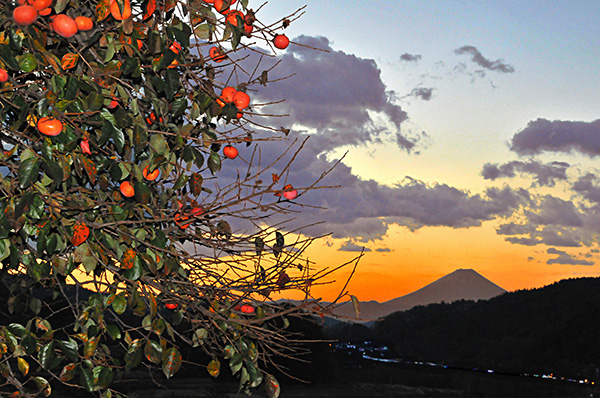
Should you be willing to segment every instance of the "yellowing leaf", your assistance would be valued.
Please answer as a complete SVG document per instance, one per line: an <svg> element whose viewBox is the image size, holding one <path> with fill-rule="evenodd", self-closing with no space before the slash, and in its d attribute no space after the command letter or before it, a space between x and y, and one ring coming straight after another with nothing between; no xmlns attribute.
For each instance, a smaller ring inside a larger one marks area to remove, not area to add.
<svg viewBox="0 0 600 398"><path fill-rule="evenodd" d="M213 377L217 377L219 375L220 371L220 362L217 360L213 360L208 364L207 369L208 373Z"/></svg>
<svg viewBox="0 0 600 398"><path fill-rule="evenodd" d="M353 295L350 295L352 301L355 318L360 318L360 303L358 299Z"/></svg>
<svg viewBox="0 0 600 398"><path fill-rule="evenodd" d="M18 368L19 370L24 376L28 374L29 370L29 366L28 362L24 359L20 357L17 360L18 364Z"/></svg>
<svg viewBox="0 0 600 398"><path fill-rule="evenodd" d="M124 253L121 260L121 268L128 269L132 269L134 266L134 262L137 255L136 251L132 248L128 248Z"/></svg>
<svg viewBox="0 0 600 398"><path fill-rule="evenodd" d="M80 55L75 53L66 53L62 58L61 63L62 69L65 70L71 69L75 67L79 59Z"/></svg>
<svg viewBox="0 0 600 398"><path fill-rule="evenodd" d="M278 382L275 377L269 374L267 374L265 378L265 384L267 392L268 397L271 398L278 398L280 394L280 386Z"/></svg>
<svg viewBox="0 0 600 398"><path fill-rule="evenodd" d="M162 368L163 372L167 378L171 377L180 369L182 362L182 356L180 352L174 346L165 351L163 355L162 361L163 363Z"/></svg>
<svg viewBox="0 0 600 398"><path fill-rule="evenodd" d="M109 0L100 0L97 5L96 8L96 13L97 21L99 22L105 19L110 13L110 4Z"/></svg>

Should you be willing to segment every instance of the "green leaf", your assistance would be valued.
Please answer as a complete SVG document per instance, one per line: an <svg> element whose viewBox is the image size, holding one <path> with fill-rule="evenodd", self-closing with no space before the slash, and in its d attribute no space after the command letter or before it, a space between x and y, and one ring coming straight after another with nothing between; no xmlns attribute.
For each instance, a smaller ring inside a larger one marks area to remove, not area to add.
<svg viewBox="0 0 600 398"><path fill-rule="evenodd" d="M195 331L192 337L192 343L193 347L197 347L200 345L204 344L205 339L207 338L208 334L207 330L204 328L200 328Z"/></svg>
<svg viewBox="0 0 600 398"><path fill-rule="evenodd" d="M135 198L138 203L146 204L150 203L152 196L151 190L150 189L148 185L143 182L139 181L135 181L134 186Z"/></svg>
<svg viewBox="0 0 600 398"><path fill-rule="evenodd" d="M108 387L112 381L113 377L113 371L111 368L103 366L98 366L93 369L93 373L95 385L100 389L104 389Z"/></svg>
<svg viewBox="0 0 600 398"><path fill-rule="evenodd" d="M231 371L234 375L238 372L239 372L242 367L243 363L243 358L241 354L239 353L235 353L231 359L230 358L229 364Z"/></svg>
<svg viewBox="0 0 600 398"><path fill-rule="evenodd" d="M89 392L93 392L95 387L93 374L91 370L84 368L81 369L80 380L80 384Z"/></svg>
<svg viewBox="0 0 600 398"><path fill-rule="evenodd" d="M125 368L127 372L139 365L141 362L143 351L141 348L141 340L137 339L130 346L127 352L124 357L125 361Z"/></svg>
<svg viewBox="0 0 600 398"><path fill-rule="evenodd" d="M172 347L167 350L163 353L162 364L163 362L162 368L163 372L167 378L171 378L180 368L182 363L182 356L178 349L174 347Z"/></svg>
<svg viewBox="0 0 600 398"><path fill-rule="evenodd" d="M40 160L36 157L32 157L20 162L18 174L20 186L23 190L28 187L37 180L39 174Z"/></svg>
<svg viewBox="0 0 600 398"><path fill-rule="evenodd" d="M139 279L143 274L143 268L139 256L136 256L133 262L133 267L124 271L123 275L127 280L131 281L135 281Z"/></svg>
<svg viewBox="0 0 600 398"><path fill-rule="evenodd" d="M187 103L187 98L180 98L173 101L171 106L171 110L173 117L177 117L180 116L184 114L187 108L188 102Z"/></svg>
<svg viewBox="0 0 600 398"><path fill-rule="evenodd" d="M27 73L31 72L37 69L37 61L35 57L32 53L28 53L21 55L17 56L17 60L19 64L20 69L24 72Z"/></svg>
<svg viewBox="0 0 600 398"><path fill-rule="evenodd" d="M29 306L32 311L35 315L38 315L41 310L42 305L42 301L40 299L33 297L30 301Z"/></svg>
<svg viewBox="0 0 600 398"><path fill-rule="evenodd" d="M154 134L150 139L150 147L157 153L161 155L165 155L167 154L169 150L168 145L164 138L161 134Z"/></svg>
<svg viewBox="0 0 600 398"><path fill-rule="evenodd" d="M9 239L1 239L0 242L0 261L1 261L9 257L10 253L10 247L11 243Z"/></svg>
<svg viewBox="0 0 600 398"><path fill-rule="evenodd" d="M148 340L144 348L144 354L147 359L151 362L157 364L161 362L163 354L161 345L157 342L153 340Z"/></svg>
<svg viewBox="0 0 600 398"><path fill-rule="evenodd" d="M55 357L54 342L50 342L41 348L38 354L38 359L43 368L50 369Z"/></svg>
<svg viewBox="0 0 600 398"><path fill-rule="evenodd" d="M68 359L74 362L78 360L79 357L78 352L78 345L76 341L71 338L68 339L70 340L61 340L58 342L61 349Z"/></svg>
<svg viewBox="0 0 600 398"><path fill-rule="evenodd" d="M214 151L211 151L207 164L209 169L212 173L213 175L221 170L221 161L220 157L218 153Z"/></svg>
<svg viewBox="0 0 600 398"><path fill-rule="evenodd" d="M121 339L121 332L120 328L116 325L107 325L106 330L107 328L107 331L112 340L117 340Z"/></svg>
<svg viewBox="0 0 600 398"><path fill-rule="evenodd" d="M115 297L111 304L112 307L115 312L119 315L123 314L127 308L127 300L125 295L126 294L122 292L115 296Z"/></svg>
<svg viewBox="0 0 600 398"><path fill-rule="evenodd" d="M161 318L155 318L152 322L151 327L152 331L156 333L156 334L160 336L164 331L166 327L165 321Z"/></svg>
<svg viewBox="0 0 600 398"><path fill-rule="evenodd" d="M8 330L13 334L21 338L27 334L27 330L25 327L20 324L16 323L12 323L8 325Z"/></svg>

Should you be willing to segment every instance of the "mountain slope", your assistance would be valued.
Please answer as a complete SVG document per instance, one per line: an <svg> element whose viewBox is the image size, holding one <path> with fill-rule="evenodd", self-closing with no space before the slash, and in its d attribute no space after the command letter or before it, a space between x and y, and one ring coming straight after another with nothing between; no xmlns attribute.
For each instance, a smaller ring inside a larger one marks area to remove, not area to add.
<svg viewBox="0 0 600 398"><path fill-rule="evenodd" d="M459 269L412 293L381 303L375 301L361 302L361 318L365 320L376 319L390 314L397 311L404 311L419 305L425 305L444 302L448 303L460 300L486 300L507 292L472 269ZM344 303L335 309L334 314L344 317L354 318L354 311L351 303Z"/></svg>
<svg viewBox="0 0 600 398"><path fill-rule="evenodd" d="M563 376L575 373L594 375L596 368L600 368L600 344L597 339L600 326L600 278L581 278L560 281L544 288L507 293L486 301L459 301L452 304L435 304L389 315L374 325L370 338L380 338L391 342L400 356L464 367L489 368L514 372L562 372Z"/></svg>

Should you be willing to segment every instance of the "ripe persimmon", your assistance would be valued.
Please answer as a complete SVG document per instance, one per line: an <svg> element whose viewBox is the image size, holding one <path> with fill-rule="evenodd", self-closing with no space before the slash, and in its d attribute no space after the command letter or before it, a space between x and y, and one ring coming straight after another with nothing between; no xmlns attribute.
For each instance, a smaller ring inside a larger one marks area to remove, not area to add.
<svg viewBox="0 0 600 398"><path fill-rule="evenodd" d="M80 145L84 154L88 154L91 155L91 152L89 144L89 139L86 138L81 141Z"/></svg>
<svg viewBox="0 0 600 398"><path fill-rule="evenodd" d="M242 313L251 314L255 312L255 308L251 305L247 304L243 304L240 308L240 309Z"/></svg>
<svg viewBox="0 0 600 398"><path fill-rule="evenodd" d="M3 83L7 81L9 76L8 75L7 71L4 69L0 68L0 83Z"/></svg>
<svg viewBox="0 0 600 398"><path fill-rule="evenodd" d="M214 0L213 4L216 10L220 13L224 15L228 13L229 11L229 6L226 7L223 0Z"/></svg>
<svg viewBox="0 0 600 398"><path fill-rule="evenodd" d="M157 168L150 172L149 166L147 166L142 170L143 177L149 181L153 181L157 179L160 173L160 170Z"/></svg>
<svg viewBox="0 0 600 398"><path fill-rule="evenodd" d="M52 5L52 0L29 0L28 3L32 6L38 11L44 10Z"/></svg>
<svg viewBox="0 0 600 398"><path fill-rule="evenodd" d="M70 38L74 36L78 31L78 26L74 19L69 16L65 14L57 14L52 20L51 25L54 31L61 36L66 38Z"/></svg>
<svg viewBox="0 0 600 398"><path fill-rule="evenodd" d="M178 306L178 304L176 303L165 303L165 307L170 310L173 310L177 308Z"/></svg>
<svg viewBox="0 0 600 398"><path fill-rule="evenodd" d="M50 117L43 117L38 120L37 125L38 130L44 135L49 136L56 136L61 133L63 128L63 124L60 120Z"/></svg>
<svg viewBox="0 0 600 398"><path fill-rule="evenodd" d="M146 119L146 122L149 124L153 124L155 123L157 119L155 113L153 112L152 111ZM161 123L163 122L163 118L161 117L158 118L159 123Z"/></svg>
<svg viewBox="0 0 600 398"><path fill-rule="evenodd" d="M224 101L227 102L232 102L237 91L236 89L230 86L223 88L220 98Z"/></svg>
<svg viewBox="0 0 600 398"><path fill-rule="evenodd" d="M113 97L111 101L107 107L109 109L113 109L117 107L119 103L117 98L115 97Z"/></svg>
<svg viewBox="0 0 600 398"><path fill-rule="evenodd" d="M36 20L38 16L38 12L36 8L30 5L23 5L16 7L13 11L13 18L16 23L21 26L27 26L31 24Z"/></svg>
<svg viewBox="0 0 600 398"><path fill-rule="evenodd" d="M223 148L223 153L225 156L226 157L230 159L235 159L238 155L238 150L234 147L232 145L228 145Z"/></svg>
<svg viewBox="0 0 600 398"><path fill-rule="evenodd" d="M253 29L253 25L244 24L243 30L244 34L246 34L248 36L252 33Z"/></svg>
<svg viewBox="0 0 600 398"><path fill-rule="evenodd" d="M246 93L242 91L237 91L233 97L233 101L235 105L238 109L239 110L245 109L249 105L250 101L250 96Z"/></svg>
<svg viewBox="0 0 600 398"><path fill-rule="evenodd" d="M210 58L215 62L219 63L226 59L226 56L222 49L219 48L215 46L214 46L210 48L209 53Z"/></svg>
<svg viewBox="0 0 600 398"><path fill-rule="evenodd" d="M132 185L129 181L123 181L120 185L120 191L124 197L132 197L136 194Z"/></svg>
<svg viewBox="0 0 600 398"><path fill-rule="evenodd" d="M276 48L280 49L284 49L288 47L290 41L289 40L286 35L281 34L277 34L273 39L273 43Z"/></svg>
<svg viewBox="0 0 600 398"><path fill-rule="evenodd" d="M238 26L238 15L243 23L244 19L244 14L241 12L237 10L233 10L228 13L227 14L225 21L230 24L236 27Z"/></svg>
<svg viewBox="0 0 600 398"><path fill-rule="evenodd" d="M126 20L131 16L132 12L130 2L130 0L124 0L122 6L122 12L119 4L119 0L110 0L110 11L112 16L117 20Z"/></svg>
<svg viewBox="0 0 600 398"><path fill-rule="evenodd" d="M176 54L180 54L179 53L182 48L181 44L176 41L170 45L169 49Z"/></svg>
<svg viewBox="0 0 600 398"><path fill-rule="evenodd" d="M283 190L283 195L286 199L290 200L294 200L298 195L298 194L297 190L293 189Z"/></svg>
<svg viewBox="0 0 600 398"><path fill-rule="evenodd" d="M43 9L38 12L38 15L43 16L48 16L52 11L53 10L49 7Z"/></svg>
<svg viewBox="0 0 600 398"><path fill-rule="evenodd" d="M74 19L80 31L87 31L92 29L93 27L93 22L91 18L83 16L78 16Z"/></svg>

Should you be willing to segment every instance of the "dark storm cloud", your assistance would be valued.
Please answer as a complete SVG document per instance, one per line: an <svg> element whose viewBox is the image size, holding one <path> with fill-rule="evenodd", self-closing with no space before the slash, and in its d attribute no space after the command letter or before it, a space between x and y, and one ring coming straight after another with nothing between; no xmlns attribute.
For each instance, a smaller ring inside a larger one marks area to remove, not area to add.
<svg viewBox="0 0 600 398"><path fill-rule="evenodd" d="M269 76L271 80L294 74L285 79L268 85L257 93L263 101L277 101L284 98L284 102L273 107L279 112L291 115L289 122L316 129L318 134L329 137L323 151L344 145L358 145L370 142L392 141L397 133L406 139L394 141L404 149L411 150L414 146L415 137L408 137L401 129L401 123L407 119L407 115L400 106L394 103L395 94L387 89L381 78L381 72L374 60L362 58L333 49L327 38L300 36L293 41L308 46L322 49L327 51L319 51L301 46L292 46L280 58L280 63ZM373 112L385 115L389 120L391 127L381 127L373 117Z"/></svg>
<svg viewBox="0 0 600 398"><path fill-rule="evenodd" d="M411 62L417 62L422 59L422 55L418 54L413 54L405 53L400 56L400 60L402 61Z"/></svg>
<svg viewBox="0 0 600 398"><path fill-rule="evenodd" d="M411 96L422 99L422 100L427 101L431 100L435 88L431 88L420 87L416 88L415 88L411 91L410 96Z"/></svg>
<svg viewBox="0 0 600 398"><path fill-rule="evenodd" d="M526 127L513 136L511 144L511 149L520 155L530 155L539 154L543 152L561 152L565 153L578 152L591 157L600 155L600 119L592 122L572 121L551 121L544 119L538 119L529 123Z"/></svg>
<svg viewBox="0 0 600 398"><path fill-rule="evenodd" d="M477 48L473 46L466 45L455 50L455 53L459 55L466 54L470 54L472 57L472 61L483 68L489 70L504 73L514 73L514 67L506 63L500 59L495 61L491 61L483 56Z"/></svg>
<svg viewBox="0 0 600 398"><path fill-rule="evenodd" d="M550 259L546 263L550 265L552 264L575 265L585 265L589 266L594 265L594 263L586 260L582 260L576 259L572 256L564 251L558 250L554 248L550 248L547 250L547 254L558 255L558 257Z"/></svg>
<svg viewBox="0 0 600 398"><path fill-rule="evenodd" d="M484 179L493 180L504 177L508 178L515 177L516 173L530 174L534 176L538 186L547 186L551 187L555 185L556 180L567 180L566 170L569 166L569 163L559 162L552 162L548 164L542 164L536 161L531 160L527 162L512 161L505 164L499 165L489 163L485 164L481 173Z"/></svg>

